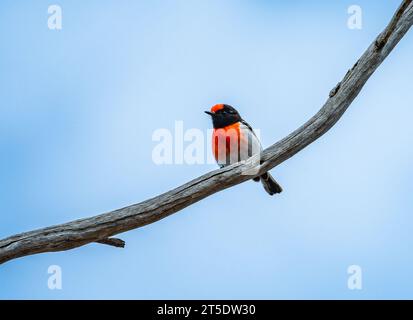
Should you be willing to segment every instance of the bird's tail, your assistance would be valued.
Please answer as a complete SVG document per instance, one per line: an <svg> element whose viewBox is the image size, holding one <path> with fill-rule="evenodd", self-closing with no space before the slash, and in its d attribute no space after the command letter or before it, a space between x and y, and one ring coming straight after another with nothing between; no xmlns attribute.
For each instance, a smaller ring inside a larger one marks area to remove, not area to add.
<svg viewBox="0 0 413 320"><path fill-rule="evenodd" d="M272 195L277 194L282 192L282 188L281 187L270 174L270 173L267 172L262 175L259 178L263 185L267 193L272 196Z"/></svg>

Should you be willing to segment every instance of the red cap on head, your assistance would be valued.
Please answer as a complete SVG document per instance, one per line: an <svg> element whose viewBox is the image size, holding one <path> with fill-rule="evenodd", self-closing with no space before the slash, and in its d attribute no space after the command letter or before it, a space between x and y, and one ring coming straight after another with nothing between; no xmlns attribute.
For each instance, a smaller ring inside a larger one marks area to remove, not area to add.
<svg viewBox="0 0 413 320"><path fill-rule="evenodd" d="M224 108L224 104L218 104L214 105L211 109L211 112L215 113L216 112L219 110Z"/></svg>

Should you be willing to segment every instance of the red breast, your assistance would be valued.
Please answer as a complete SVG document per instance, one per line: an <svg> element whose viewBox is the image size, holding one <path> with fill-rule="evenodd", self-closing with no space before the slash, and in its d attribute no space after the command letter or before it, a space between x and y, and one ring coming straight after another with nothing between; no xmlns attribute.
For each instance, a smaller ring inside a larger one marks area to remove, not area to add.
<svg viewBox="0 0 413 320"><path fill-rule="evenodd" d="M238 155L240 151L240 144L241 136L240 123L238 122L222 128L218 128L213 130L212 144L213 152L215 158L217 162L225 161L226 157L234 152Z"/></svg>

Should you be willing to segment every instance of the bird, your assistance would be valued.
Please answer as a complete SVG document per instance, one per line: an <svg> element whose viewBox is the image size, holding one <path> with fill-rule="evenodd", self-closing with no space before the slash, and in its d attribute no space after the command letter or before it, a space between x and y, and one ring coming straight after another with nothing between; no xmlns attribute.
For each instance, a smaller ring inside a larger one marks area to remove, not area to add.
<svg viewBox="0 0 413 320"><path fill-rule="evenodd" d="M262 151L262 146L256 134L250 125L243 119L235 108L227 104L216 104L208 111L204 112L211 116L213 125L212 142L212 150L216 161L221 168L237 162L245 160L254 155ZM252 179L257 182L260 180L266 192L271 196L282 192L282 188L271 175L268 171L265 173Z"/></svg>

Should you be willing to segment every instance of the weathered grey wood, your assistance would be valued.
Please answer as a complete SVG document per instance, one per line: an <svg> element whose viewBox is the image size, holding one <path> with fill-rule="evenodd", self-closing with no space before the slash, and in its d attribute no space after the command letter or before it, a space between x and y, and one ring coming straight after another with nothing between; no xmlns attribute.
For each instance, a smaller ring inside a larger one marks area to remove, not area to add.
<svg viewBox="0 0 413 320"><path fill-rule="evenodd" d="M105 239L94 241L101 244L103 244L120 248L124 248L125 246L125 241L122 240L117 238L105 238Z"/></svg>
<svg viewBox="0 0 413 320"><path fill-rule="evenodd" d="M107 239L114 235L155 222L215 193L250 179L255 176L241 174L246 170L254 167L255 159L251 158L245 164L239 163L206 174L177 188L146 201L100 215L63 224L15 235L0 241L0 263L24 256L38 253L68 250L93 242L98 242L111 245L120 246L125 245L120 239ZM404 0L386 29L375 40L338 85L331 91L329 97L321 110L302 126L286 137L264 150L261 156L262 160L255 177L273 168L291 157L327 132L340 118L361 90L368 79L389 54L413 24L413 0Z"/></svg>

